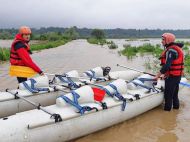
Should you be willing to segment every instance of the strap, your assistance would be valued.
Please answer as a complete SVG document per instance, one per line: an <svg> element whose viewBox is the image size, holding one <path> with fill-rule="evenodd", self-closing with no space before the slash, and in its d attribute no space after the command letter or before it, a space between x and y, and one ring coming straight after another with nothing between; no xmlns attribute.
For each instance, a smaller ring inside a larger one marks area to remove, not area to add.
<svg viewBox="0 0 190 142"><path fill-rule="evenodd" d="M89 71L84 72L86 75L89 76L90 78L95 78L96 79L96 77L95 77L95 72L93 70L89 70ZM91 73L89 73L90 71ZM92 74L91 74L92 73Z"/></svg>
<svg viewBox="0 0 190 142"><path fill-rule="evenodd" d="M115 93L113 94L109 93L111 92L105 88L104 88L106 92L109 96L114 97L114 96L120 100L120 101L124 101L123 102L121 110L124 111L126 107L126 100L118 91L116 86L112 84L107 85L110 86L113 90L114 88Z"/></svg>
<svg viewBox="0 0 190 142"><path fill-rule="evenodd" d="M11 59L20 60L22 59L20 58L18 58L10 56Z"/></svg>
<svg viewBox="0 0 190 142"><path fill-rule="evenodd" d="M99 110L95 107L83 106L79 105L78 100L80 97L80 95L74 91L71 91L72 97L73 95L73 100L70 99L64 95L60 96L61 98L65 100L65 102L73 106L79 110L78 114L79 112L82 116L86 111L90 111L94 110L98 111Z"/></svg>
<svg viewBox="0 0 190 142"><path fill-rule="evenodd" d="M171 68L170 67L169 71L182 71L184 68L173 69Z"/></svg>
<svg viewBox="0 0 190 142"><path fill-rule="evenodd" d="M97 77L95 76L95 72L92 70L88 70L90 71L84 72L90 79L96 79L96 81L106 81L106 79L101 77ZM92 73L89 73L90 72Z"/></svg>
<svg viewBox="0 0 190 142"><path fill-rule="evenodd" d="M184 65L184 63L180 63L176 64L171 64L171 66L177 66Z"/></svg>
<svg viewBox="0 0 190 142"><path fill-rule="evenodd" d="M139 86L148 90L151 91L152 88L145 85L140 84L133 81L132 82L133 84L137 86Z"/></svg>
<svg viewBox="0 0 190 142"><path fill-rule="evenodd" d="M106 95L107 94L111 97L113 98L114 96L115 95L111 94L109 90L103 87L101 88L106 91Z"/></svg>
<svg viewBox="0 0 190 142"><path fill-rule="evenodd" d="M11 54L18 55L18 53L16 52L12 52L11 50Z"/></svg>
<svg viewBox="0 0 190 142"><path fill-rule="evenodd" d="M70 77L66 77L68 75L65 74L63 75L56 75L54 76L58 77L59 80L65 83L67 83L69 88L74 89L79 88L81 87L74 82L73 81ZM65 77L63 77L64 75Z"/></svg>
<svg viewBox="0 0 190 142"><path fill-rule="evenodd" d="M34 84L37 82L33 79L29 79L30 82L31 80L31 87L25 82L27 81L23 82L22 83L26 89L33 93L39 93L41 91L45 91L49 92L49 88L35 88Z"/></svg>
<svg viewBox="0 0 190 142"><path fill-rule="evenodd" d="M156 80L155 79L145 78L136 78L139 80L144 83L146 81L152 81L156 82Z"/></svg>

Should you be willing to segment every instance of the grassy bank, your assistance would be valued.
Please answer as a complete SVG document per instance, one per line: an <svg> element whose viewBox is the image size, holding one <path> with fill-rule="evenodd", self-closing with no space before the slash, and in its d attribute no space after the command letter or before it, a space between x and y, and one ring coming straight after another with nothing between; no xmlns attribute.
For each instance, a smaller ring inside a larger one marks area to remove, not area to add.
<svg viewBox="0 0 190 142"><path fill-rule="evenodd" d="M59 40L57 41L48 41L45 43L35 44L30 46L32 51L37 51L45 49L53 48L57 47L61 45L63 45L68 42L70 41L68 40ZM10 54L10 49L6 48L1 48L0 46L0 61L5 61L9 60Z"/></svg>

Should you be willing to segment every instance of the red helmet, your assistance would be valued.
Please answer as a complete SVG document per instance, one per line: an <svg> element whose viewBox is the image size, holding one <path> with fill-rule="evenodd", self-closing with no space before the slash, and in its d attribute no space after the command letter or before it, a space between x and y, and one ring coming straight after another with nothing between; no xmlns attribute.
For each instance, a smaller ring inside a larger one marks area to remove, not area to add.
<svg viewBox="0 0 190 142"><path fill-rule="evenodd" d="M30 28L26 26L21 26L19 29L19 33L22 34L31 34L32 33Z"/></svg>
<svg viewBox="0 0 190 142"><path fill-rule="evenodd" d="M166 44L169 44L174 42L175 40L175 35L171 33L164 33L162 36L162 37L165 41Z"/></svg>

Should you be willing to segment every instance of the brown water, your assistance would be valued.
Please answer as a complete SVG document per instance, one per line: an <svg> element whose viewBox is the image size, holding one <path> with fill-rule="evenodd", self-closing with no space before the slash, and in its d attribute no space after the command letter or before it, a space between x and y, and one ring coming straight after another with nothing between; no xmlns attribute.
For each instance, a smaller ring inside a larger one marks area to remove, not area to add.
<svg viewBox="0 0 190 142"><path fill-rule="evenodd" d="M186 88L178 94L180 94L181 106L180 110L173 110L170 112L164 112L161 106L130 120L95 133L89 135L75 140L73 141L78 142L130 142L189 142L190 138L190 116L189 112L190 108L190 89ZM116 51L107 49L100 46L88 44L85 40L76 40L64 45L57 48L45 50L41 52L33 54L33 58L36 62L45 72L54 73L63 73L75 69L81 73L86 70L98 66L111 66L113 70L121 70L121 68L115 67L117 63L123 64L140 69L144 69L143 65L145 58L139 57L136 58L132 61L127 60L125 57L118 55ZM3 90L8 87L13 88L17 87L16 80L15 78L10 78L7 74L9 64L7 63L0 66L0 89Z"/></svg>

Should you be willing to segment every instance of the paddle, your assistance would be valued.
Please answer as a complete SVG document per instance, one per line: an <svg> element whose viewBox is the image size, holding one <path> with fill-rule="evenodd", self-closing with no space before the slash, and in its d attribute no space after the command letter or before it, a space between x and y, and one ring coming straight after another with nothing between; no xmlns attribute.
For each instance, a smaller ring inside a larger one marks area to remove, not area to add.
<svg viewBox="0 0 190 142"><path fill-rule="evenodd" d="M90 80L90 78L82 77L77 77L66 75L54 74L48 73L44 73L45 75L54 76L59 76L68 78L72 78L81 79L85 79Z"/></svg>
<svg viewBox="0 0 190 142"><path fill-rule="evenodd" d="M190 83L180 82L179 84L187 87L190 88Z"/></svg>
<svg viewBox="0 0 190 142"><path fill-rule="evenodd" d="M128 67L121 65L117 64L117 66L125 68L136 71L141 73L148 74L152 76L156 76L156 75L146 72L142 71L129 67ZM189 83L181 82L179 84L190 88L190 84Z"/></svg>
<svg viewBox="0 0 190 142"><path fill-rule="evenodd" d="M91 81L92 80L96 81L100 81L101 78L105 80L106 81L111 79L104 77L100 77L96 79L94 78L81 77L77 77L66 75L54 74L48 73L44 73L45 75L54 76L59 76L69 78L83 79L90 80Z"/></svg>
<svg viewBox="0 0 190 142"><path fill-rule="evenodd" d="M140 70L129 67L127 67L123 65L117 64L117 66L121 67L135 71L145 74L148 74L152 76L157 76L155 75L154 74L142 71L140 71Z"/></svg>
<svg viewBox="0 0 190 142"><path fill-rule="evenodd" d="M34 106L39 110L41 110L46 113L50 115L51 117L49 118L54 118L55 120L55 124L57 122L61 122L62 120L61 116L59 114L53 113L52 113L48 111L44 108L40 105L42 104L36 104L36 103L31 101L28 99L26 99L26 98L19 95L18 92L14 93L13 94L10 90L9 92L9 89L6 89L6 93L7 92L11 94L17 99L19 98L29 103Z"/></svg>

